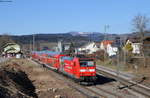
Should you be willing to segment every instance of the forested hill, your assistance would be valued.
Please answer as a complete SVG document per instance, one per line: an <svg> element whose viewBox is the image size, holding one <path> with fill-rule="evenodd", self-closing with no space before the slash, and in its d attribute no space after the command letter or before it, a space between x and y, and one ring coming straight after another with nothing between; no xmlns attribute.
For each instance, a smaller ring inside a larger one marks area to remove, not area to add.
<svg viewBox="0 0 150 98"><path fill-rule="evenodd" d="M132 34L125 34L121 35L113 34L106 34L94 32L95 33L82 33L82 34L74 32L70 32L68 33L62 33L50 34L52 33L48 34L42 34L26 35L21 35L15 36L17 35L8 35L11 39L17 43L24 44L28 44L32 42L33 40L33 35L34 37L36 42L40 43L41 42L57 42L61 40L61 41L68 42L75 42L80 43L84 42L95 41L99 42L103 40L105 38L107 40L115 40L116 37L121 36L119 37L130 36L128 35L132 36ZM4 36L2 35L0 35L0 36Z"/></svg>
<svg viewBox="0 0 150 98"><path fill-rule="evenodd" d="M61 40L66 42L70 41L79 42L86 41L90 40L86 37L80 36L72 36L71 34L65 33L63 34L36 34L34 35L35 41L40 42L57 42ZM26 44L30 43L33 39L33 35L23 35L21 36L11 36L12 40L14 40L16 42L23 43L21 44Z"/></svg>

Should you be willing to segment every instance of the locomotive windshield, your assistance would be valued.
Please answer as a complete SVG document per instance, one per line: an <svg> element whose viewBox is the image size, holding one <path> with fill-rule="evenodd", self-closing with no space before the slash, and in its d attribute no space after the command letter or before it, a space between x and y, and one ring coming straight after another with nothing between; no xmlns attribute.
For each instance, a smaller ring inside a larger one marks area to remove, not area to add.
<svg viewBox="0 0 150 98"><path fill-rule="evenodd" d="M61 57L62 60L73 60L73 57L65 56Z"/></svg>
<svg viewBox="0 0 150 98"><path fill-rule="evenodd" d="M93 67L94 66L94 62L92 61L80 61L80 66L83 67Z"/></svg>

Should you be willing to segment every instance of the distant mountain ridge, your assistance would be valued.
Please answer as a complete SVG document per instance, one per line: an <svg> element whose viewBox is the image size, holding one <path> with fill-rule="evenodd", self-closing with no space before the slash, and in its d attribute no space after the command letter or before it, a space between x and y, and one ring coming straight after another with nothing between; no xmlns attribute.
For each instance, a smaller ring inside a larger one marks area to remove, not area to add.
<svg viewBox="0 0 150 98"><path fill-rule="evenodd" d="M116 34L107 34L96 32L67 32L69 33L65 33L49 34L34 34L35 40L37 42L57 42L61 40L65 42L75 42L79 43L86 42L84 43L91 41L95 41L99 42L103 40L103 39L110 40L115 40L115 38L121 36L121 37L125 36L129 36L131 35L132 37L132 34L124 34L120 35ZM23 35L19 36L15 35L11 35L12 40L14 40L16 42L24 44L28 44L32 42L33 39L33 35Z"/></svg>
<svg viewBox="0 0 150 98"><path fill-rule="evenodd" d="M67 32L73 36L85 36L94 35L92 34L97 35L102 35L102 33L98 32Z"/></svg>
<svg viewBox="0 0 150 98"><path fill-rule="evenodd" d="M72 36L71 34L67 33L61 33L57 34L34 34L35 41L38 42L57 42L61 40L65 42L69 42L74 41L75 42L79 41L83 42L84 41L88 41L88 38L87 37L79 36ZM33 35L24 35L18 36L14 35L16 36L11 35L11 37L14 41L19 42L25 44L31 43L29 42L33 40Z"/></svg>

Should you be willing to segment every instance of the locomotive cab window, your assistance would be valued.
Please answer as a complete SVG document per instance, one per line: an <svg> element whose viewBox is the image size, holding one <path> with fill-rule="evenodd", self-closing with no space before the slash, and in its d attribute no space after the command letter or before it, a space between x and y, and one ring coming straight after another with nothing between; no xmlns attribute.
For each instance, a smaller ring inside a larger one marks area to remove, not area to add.
<svg viewBox="0 0 150 98"><path fill-rule="evenodd" d="M93 67L94 66L94 62L92 61L80 61L80 66L83 67Z"/></svg>
<svg viewBox="0 0 150 98"><path fill-rule="evenodd" d="M65 56L64 56L60 58L62 59L60 60L64 60L62 61L67 60L71 60L69 61L73 60L73 57Z"/></svg>

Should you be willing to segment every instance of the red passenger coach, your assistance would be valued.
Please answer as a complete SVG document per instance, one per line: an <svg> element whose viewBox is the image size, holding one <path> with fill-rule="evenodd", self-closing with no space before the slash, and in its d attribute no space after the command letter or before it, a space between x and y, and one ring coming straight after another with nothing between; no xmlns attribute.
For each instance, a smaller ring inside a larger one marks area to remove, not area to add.
<svg viewBox="0 0 150 98"><path fill-rule="evenodd" d="M84 82L95 81L96 79L96 66L95 62L93 58L88 58L84 57L80 58L81 57L73 57L62 54L50 52L39 51L41 52L36 51L37 52L33 52L31 55L33 59L36 59L42 62L43 63L48 65L54 68L58 71L72 78L81 82L83 81Z"/></svg>

